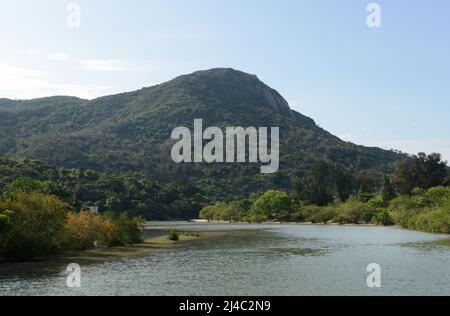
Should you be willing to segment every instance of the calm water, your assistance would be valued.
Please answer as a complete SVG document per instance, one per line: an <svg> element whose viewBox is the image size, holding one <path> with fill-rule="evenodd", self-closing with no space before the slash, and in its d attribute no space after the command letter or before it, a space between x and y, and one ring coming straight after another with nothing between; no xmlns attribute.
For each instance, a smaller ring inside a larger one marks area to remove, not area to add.
<svg viewBox="0 0 450 316"><path fill-rule="evenodd" d="M151 254L146 257L116 260L108 263L82 267L82 289L70 289L66 287L66 273L31 277L9 276L0 276L0 295L16 294L23 295L255 295L450 295L450 248L432 242L449 237L401 230L395 228L286 225L275 226L229 225L196 225L180 224L183 230L235 230L235 235L194 241L178 248ZM382 268L382 288L369 290L365 281L369 273L365 270L370 263L379 263ZM152 230L165 229L165 223L152 224Z"/></svg>

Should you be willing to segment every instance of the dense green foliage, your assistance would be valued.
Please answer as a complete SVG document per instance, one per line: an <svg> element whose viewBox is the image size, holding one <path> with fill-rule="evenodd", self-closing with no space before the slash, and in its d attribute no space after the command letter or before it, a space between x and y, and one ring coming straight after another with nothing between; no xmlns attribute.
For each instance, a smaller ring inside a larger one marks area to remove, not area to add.
<svg viewBox="0 0 450 316"><path fill-rule="evenodd" d="M317 126L313 120L291 110L280 94L263 83L255 76L230 69L214 69L179 77L167 83L133 92L99 98L91 101L72 98L58 97L24 101L0 100L0 156L9 155L36 159L67 168L79 168L133 176L176 186L186 182L201 189L214 200L225 198L244 198L254 191L262 192L270 188L289 189L291 178L307 176L318 158L341 165L353 173L367 170L379 174L392 171L394 162L404 159L404 155L375 148L367 148L342 141ZM280 126L281 169L276 175L261 175L257 164L173 164L170 155L171 145L170 134L175 127L184 126L192 128L193 120L202 117L205 126L245 126ZM347 197L345 176L339 179L339 188L343 198ZM101 201L105 197L88 196L80 200ZM159 207L158 216L172 212ZM148 209L148 205L133 205L133 209ZM97 195L98 187L84 193ZM320 190L320 183L315 183L311 190ZM170 199L161 205L174 204Z"/></svg>
<svg viewBox="0 0 450 316"><path fill-rule="evenodd" d="M115 225L116 229L110 244L112 246L120 246L132 244L136 244L144 242L143 232L144 228L144 219L140 217L132 217L125 213L118 213L110 211L104 213L103 216L111 221Z"/></svg>
<svg viewBox="0 0 450 316"><path fill-rule="evenodd" d="M69 206L53 196L44 195L39 193L27 193L19 191L0 201L0 212L7 217L7 226L2 228L0 232L0 251L7 259L14 260L25 260L36 257L50 255L59 249L64 238L67 211L69 211Z"/></svg>
<svg viewBox="0 0 450 316"><path fill-rule="evenodd" d="M254 201L252 208L248 211L243 210L238 203L225 204L224 203L206 207L200 213L200 218L211 220L237 222L241 221L250 222L285 221L321 223L325 224L332 222L343 224L368 224L370 223L388 225L393 224L390 214L386 214L382 208L378 208L371 203L365 203L353 198L344 203L340 202L326 206L308 205L297 205L287 193L280 191L270 190L263 194Z"/></svg>
<svg viewBox="0 0 450 316"><path fill-rule="evenodd" d="M420 153L416 156L411 157L411 159L399 162L396 167L396 175L395 179L396 185L400 193L405 194L410 194L415 188L426 189L447 184L449 184L449 176L447 164L446 162L442 161L440 154L436 154L427 155L424 153Z"/></svg>
<svg viewBox="0 0 450 316"><path fill-rule="evenodd" d="M233 222L240 221L244 220L244 216L249 215L241 211L240 204L236 203L218 203L220 204L211 205L206 207L201 210L200 214L200 218L209 220L220 221L226 221Z"/></svg>
<svg viewBox="0 0 450 316"><path fill-rule="evenodd" d="M268 221L287 221L320 223L393 225L398 224L405 228L438 233L450 233L450 187L448 187L448 169L438 154L428 155L420 154L412 157L409 163L413 165L420 161L421 169L411 168L404 170L405 163L400 163L392 177L386 175L382 178L366 173L353 175L339 166L333 168L323 161L319 161L313 169L311 175L303 179L293 178L290 195L283 191L271 190L250 200L244 200L240 202L222 203L205 207L200 213L201 218L210 220L259 222ZM405 179L411 179L422 186L411 190L408 194L403 194ZM422 182L413 179L428 179Z"/></svg>
<svg viewBox="0 0 450 316"><path fill-rule="evenodd" d="M24 261L47 256L62 251L72 251L89 249L98 246L113 247L139 243L143 241L143 219L138 217L130 217L127 213L118 214L111 212L101 215L85 211L73 213L70 205L60 200L57 196L41 192L48 187L48 183L35 180L20 179L9 186L0 200L0 256L12 261ZM11 188L16 188L14 192Z"/></svg>
<svg viewBox="0 0 450 316"><path fill-rule="evenodd" d="M287 211L291 208L291 201L288 195L284 192L274 190L270 190L263 194L255 201L253 206L252 213L257 219L264 219L268 220L279 219L283 219L288 218L289 215Z"/></svg>
<svg viewBox="0 0 450 316"><path fill-rule="evenodd" d="M443 233L450 234L450 187L435 187L428 190L415 190L411 196L401 196L395 199L391 202L390 207L398 224L405 228L425 231L437 233Z"/></svg>
<svg viewBox="0 0 450 316"><path fill-rule="evenodd" d="M76 210L80 210L89 206L98 206L100 211L112 210L118 212L126 212L132 215L142 216L149 220L180 219L189 219L196 218L200 209L206 204L206 200L199 190L187 184L170 184L162 185L144 178L135 178L127 176L114 176L89 170L57 168L44 163L27 159L21 160L9 158L0 158L0 192L4 197L18 189L27 192L36 192L58 196L62 200L69 204Z"/></svg>

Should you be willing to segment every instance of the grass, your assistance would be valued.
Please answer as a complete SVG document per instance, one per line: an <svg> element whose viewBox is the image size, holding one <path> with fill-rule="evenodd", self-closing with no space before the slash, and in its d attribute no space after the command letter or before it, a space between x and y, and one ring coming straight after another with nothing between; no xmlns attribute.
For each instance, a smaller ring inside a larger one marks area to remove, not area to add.
<svg viewBox="0 0 450 316"><path fill-rule="evenodd" d="M439 240L434 243L441 246L445 246L450 247L450 239L442 239L444 240Z"/></svg>

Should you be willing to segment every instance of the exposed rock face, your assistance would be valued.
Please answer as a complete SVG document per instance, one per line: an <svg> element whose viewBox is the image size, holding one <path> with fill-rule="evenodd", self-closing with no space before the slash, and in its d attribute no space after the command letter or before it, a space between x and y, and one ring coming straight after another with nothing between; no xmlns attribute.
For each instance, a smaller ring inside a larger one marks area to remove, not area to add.
<svg viewBox="0 0 450 316"><path fill-rule="evenodd" d="M291 109L287 101L275 90L271 88L262 82L258 80L260 82L257 86L257 92L266 100L267 104L271 106L274 110L281 114L288 115L292 118L296 119L299 123L305 126L312 127L317 126L314 120L295 111Z"/></svg>
<svg viewBox="0 0 450 316"><path fill-rule="evenodd" d="M266 85L265 84L261 84L258 88L265 99L272 108L278 112L283 113L289 113L289 115L293 116L291 112L291 110L287 101L277 92Z"/></svg>

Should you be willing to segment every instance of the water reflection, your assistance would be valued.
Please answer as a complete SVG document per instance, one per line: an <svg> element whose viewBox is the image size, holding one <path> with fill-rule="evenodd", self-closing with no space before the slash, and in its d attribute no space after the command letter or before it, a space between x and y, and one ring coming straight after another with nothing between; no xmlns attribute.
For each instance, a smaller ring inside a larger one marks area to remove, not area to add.
<svg viewBox="0 0 450 316"><path fill-rule="evenodd" d="M65 285L65 273L30 277L18 277L4 276L0 283L0 295L15 294L48 295L399 295L403 294L418 295L450 295L450 248L441 246L435 243L445 240L445 236L406 231L393 228L286 225L273 226L235 225L203 225L178 223L179 230L206 231L217 231L232 230L234 234L198 240L174 249L170 249L139 258L123 259L82 267L82 289L68 289ZM382 266L383 288L375 290L367 288L366 281L367 275L366 268L369 263L378 263ZM148 234L167 229L167 224L155 223Z"/></svg>

